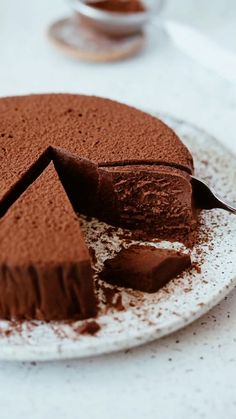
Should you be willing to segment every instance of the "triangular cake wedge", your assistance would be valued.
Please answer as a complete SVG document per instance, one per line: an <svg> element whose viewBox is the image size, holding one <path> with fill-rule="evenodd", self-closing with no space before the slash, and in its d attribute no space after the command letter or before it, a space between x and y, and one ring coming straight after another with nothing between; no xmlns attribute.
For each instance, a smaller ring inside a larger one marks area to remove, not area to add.
<svg viewBox="0 0 236 419"><path fill-rule="evenodd" d="M81 232L79 220L75 214L59 180L52 164L50 164L40 177L25 191L0 221L0 318L7 319L40 319L48 321L54 320L90 318L96 314L96 305L93 284L93 277L89 254Z"/></svg>

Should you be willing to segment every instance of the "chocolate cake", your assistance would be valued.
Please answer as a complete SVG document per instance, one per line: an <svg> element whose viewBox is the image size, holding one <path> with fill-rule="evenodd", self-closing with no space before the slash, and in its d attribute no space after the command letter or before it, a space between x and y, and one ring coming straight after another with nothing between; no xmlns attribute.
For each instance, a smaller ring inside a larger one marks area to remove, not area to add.
<svg viewBox="0 0 236 419"><path fill-rule="evenodd" d="M56 168L75 210L79 212L96 216L112 224L142 231L149 235L180 240L189 235L196 223L192 199L190 176L193 172L193 161L190 153L173 131L158 119L128 106L105 99L77 95L55 94L5 98L0 99L0 165L1 169L0 186L0 201L24 173L49 146L53 148ZM58 147L64 150L57 152Z"/></svg>
<svg viewBox="0 0 236 419"><path fill-rule="evenodd" d="M108 259L105 261L104 268L100 277L109 283L151 293L157 291L165 285L170 280L174 278L187 268L191 266L191 260L189 255L172 250L164 249L158 249L153 246L134 245L127 249L123 249L112 259Z"/></svg>
<svg viewBox="0 0 236 419"><path fill-rule="evenodd" d="M141 12L145 11L145 8L141 1L137 0L103 0L105 1L100 1L97 3L91 4L92 6L106 11L120 13L132 13Z"/></svg>
<svg viewBox="0 0 236 419"><path fill-rule="evenodd" d="M140 232L142 237L158 237L184 241L194 229L196 224L195 210L192 199L191 175L193 171L193 161L190 153L173 131L157 118L120 103L101 98L64 94L45 94L0 99L0 218L0 300L0 318L59 320L69 318L87 318L96 315L96 307L89 253L81 233L79 220L75 213L82 213L116 225ZM108 281L150 292L154 292L191 262L187 256L146 247L138 248L132 247L123 251L112 261L107 261L102 275ZM119 273L114 276L114 269Z"/></svg>
<svg viewBox="0 0 236 419"><path fill-rule="evenodd" d="M20 197L0 221L0 318L7 319L28 319L59 320L71 318L82 319L91 317L96 314L96 305L93 286L93 279L89 253L80 230L80 223L72 208L55 171L51 163L43 173Z"/></svg>

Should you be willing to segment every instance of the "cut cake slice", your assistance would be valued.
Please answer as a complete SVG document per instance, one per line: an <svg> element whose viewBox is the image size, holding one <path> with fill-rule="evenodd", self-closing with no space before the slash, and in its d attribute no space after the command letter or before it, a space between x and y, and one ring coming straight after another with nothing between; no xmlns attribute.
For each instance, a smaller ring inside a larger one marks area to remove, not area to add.
<svg viewBox="0 0 236 419"><path fill-rule="evenodd" d="M0 219L0 318L7 319L27 319L58 320L73 318L80 319L92 317L96 314L96 304L93 283L93 276L89 253L80 229L80 223L72 208L55 171L51 163L40 177L26 190L9 210L4 217Z"/></svg>

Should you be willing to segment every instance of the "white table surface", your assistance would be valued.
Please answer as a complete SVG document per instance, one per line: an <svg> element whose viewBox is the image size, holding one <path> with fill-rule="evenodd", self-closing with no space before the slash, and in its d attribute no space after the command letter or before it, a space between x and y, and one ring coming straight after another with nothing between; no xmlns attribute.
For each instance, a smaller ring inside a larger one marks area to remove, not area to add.
<svg viewBox="0 0 236 419"><path fill-rule="evenodd" d="M50 419L79 418L129 419L160 418L165 419L202 418L227 419L236 418L236 289L219 305L207 315L182 331L148 345L130 351L97 358L68 362L36 364L0 362L0 418ZM145 51L136 58L113 64L89 64L70 60L52 48L45 36L45 29L51 21L68 13L68 6L61 0L40 1L24 0L2 0L0 4L0 96L37 92L80 92L110 97L136 106L166 112L194 123L218 137L222 142L236 152L236 86L227 82L193 62L176 49L163 33L153 28L150 33L149 44ZM236 0L220 1L170 0L165 15L196 25L222 45L236 52Z"/></svg>

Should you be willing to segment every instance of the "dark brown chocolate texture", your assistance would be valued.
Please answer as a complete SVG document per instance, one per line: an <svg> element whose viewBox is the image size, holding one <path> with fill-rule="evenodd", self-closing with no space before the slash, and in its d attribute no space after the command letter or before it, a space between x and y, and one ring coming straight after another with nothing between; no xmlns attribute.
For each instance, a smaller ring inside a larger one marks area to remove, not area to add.
<svg viewBox="0 0 236 419"><path fill-rule="evenodd" d="M54 163L60 178L76 212L96 217L109 223L134 230L139 230L147 233L148 237L157 237L185 241L195 227L196 221L192 199L191 176L184 171L173 167L157 165L134 165L107 167L100 167L95 163L68 153L64 150L54 149Z"/></svg>
<svg viewBox="0 0 236 419"><path fill-rule="evenodd" d="M52 148L48 147L38 158L37 160L32 163L25 173L22 174L16 182L15 184L11 185L10 189L0 198L0 218L4 216L7 211L11 206L21 195L43 172L52 160Z"/></svg>
<svg viewBox="0 0 236 419"><path fill-rule="evenodd" d="M191 155L187 149L181 142L174 132L158 119L131 107L106 99L79 95L59 94L47 94L5 98L0 98L0 166L1 170L0 185L0 198L19 178L42 153L48 146L60 147L82 158L90 160L102 166L116 166L130 163L145 164L149 163L171 165L191 173L193 169L193 164Z"/></svg>
<svg viewBox="0 0 236 419"><path fill-rule="evenodd" d="M91 267L89 253L80 230L80 224L62 187L53 166L51 164L36 181L20 197L0 221L0 318L9 319L26 319L61 320L71 318L81 319L91 317L96 314L96 306L93 285L92 269Z"/></svg>
<svg viewBox="0 0 236 419"><path fill-rule="evenodd" d="M85 318L95 314L95 307L88 251L84 243L73 211L70 207L70 217L61 212L67 199L65 193L61 194L61 186L51 169L36 180L52 159L61 181L76 212L94 216L111 224L134 229L153 237L163 237L169 239L184 240L194 228L196 223L192 199L190 176L193 172L192 156L173 131L158 119L128 106L105 99L77 95L49 94L0 99L0 217L7 213L1 221L0 232L2 251L1 276L14 279L15 288L6 294L3 282L0 316L5 318L17 317L53 319L76 316ZM36 252L36 245L40 237L45 240L45 234L65 247L65 258L45 246L39 260L34 259L28 251ZM50 299L46 290L39 294L39 275L44 264L49 270L44 271L45 279L50 271L55 299ZM84 263L80 253L75 257L80 266L71 272L67 262L72 263L70 257L70 240L83 248ZM75 283L81 283L81 291L75 296L72 288ZM55 256L55 261L61 269L51 268L50 256ZM63 238L64 226L73 239ZM28 283L27 305L23 293ZM36 209L29 212L29 205L35 202ZM58 206L56 202L57 195L63 204ZM7 255L13 259L6 266ZM49 227L53 225L58 227L52 232ZM18 270L20 260L25 261ZM47 181L43 182L47 173Z"/></svg>
<svg viewBox="0 0 236 419"><path fill-rule="evenodd" d="M0 186L0 201L42 154L49 147L65 150L55 161L58 172L75 210L78 212L92 214L109 223L143 231L151 236L182 240L195 228L195 218L192 204L190 175L193 171L192 156L173 131L158 119L131 107L106 99L77 95L55 94L4 98L0 100L0 165L1 169Z"/></svg>
<svg viewBox="0 0 236 419"><path fill-rule="evenodd" d="M191 266L191 260L189 255L172 250L162 249L158 249L153 246L134 245L127 249L123 249L112 259L108 259L105 261L104 268L101 274L101 278L110 283L116 285L131 288L142 291L152 293L157 291L165 285L170 280L174 278L187 268Z"/></svg>
<svg viewBox="0 0 236 419"><path fill-rule="evenodd" d="M107 11L112 12L130 13L137 12L141 12L145 11L145 8L141 1L137 0L103 0L105 1L101 1L98 3L94 3L93 6L94 7Z"/></svg>

